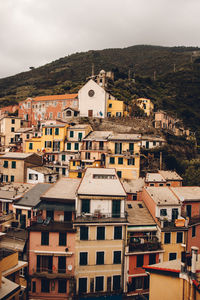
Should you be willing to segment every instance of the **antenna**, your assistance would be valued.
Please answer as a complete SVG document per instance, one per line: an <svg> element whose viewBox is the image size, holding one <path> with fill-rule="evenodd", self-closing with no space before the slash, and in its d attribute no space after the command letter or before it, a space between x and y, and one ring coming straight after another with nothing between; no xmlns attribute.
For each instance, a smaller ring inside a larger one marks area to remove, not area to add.
<svg viewBox="0 0 200 300"><path fill-rule="evenodd" d="M94 77L94 63L92 63L92 72L91 76Z"/></svg>

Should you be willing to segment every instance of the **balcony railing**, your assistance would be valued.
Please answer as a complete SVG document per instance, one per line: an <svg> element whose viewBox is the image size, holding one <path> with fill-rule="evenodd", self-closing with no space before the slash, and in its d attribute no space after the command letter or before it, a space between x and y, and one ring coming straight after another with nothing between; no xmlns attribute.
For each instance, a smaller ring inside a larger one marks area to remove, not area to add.
<svg viewBox="0 0 200 300"><path fill-rule="evenodd" d="M162 249L161 247L161 243L160 242L148 241L149 242L139 243L131 243L127 246L129 246L128 251L129 249L129 252L146 251L154 251Z"/></svg>
<svg viewBox="0 0 200 300"><path fill-rule="evenodd" d="M83 221L101 220L108 219L127 219L127 213L107 213L99 212L95 212L93 213L77 213L76 216L76 220Z"/></svg>
<svg viewBox="0 0 200 300"><path fill-rule="evenodd" d="M83 145L81 146L81 150L90 150L94 151L92 150L96 151L94 150L101 151L107 151L110 149L106 146L101 146L103 147L96 145L89 146Z"/></svg>
<svg viewBox="0 0 200 300"><path fill-rule="evenodd" d="M45 277L50 279L57 278L68 278L73 276L73 271L71 267L69 271L68 268L62 268L64 269L58 268L57 268L54 266L51 267L53 268L48 268L42 267L38 268L38 267L32 269L32 273L37 277Z"/></svg>

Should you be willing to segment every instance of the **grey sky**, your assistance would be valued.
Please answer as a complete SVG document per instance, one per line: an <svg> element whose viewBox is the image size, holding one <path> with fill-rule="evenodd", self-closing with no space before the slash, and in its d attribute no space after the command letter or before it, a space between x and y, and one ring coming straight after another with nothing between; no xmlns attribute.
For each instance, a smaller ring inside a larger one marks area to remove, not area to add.
<svg viewBox="0 0 200 300"><path fill-rule="evenodd" d="M103 0L99 1L95 0L0 0L0 77L4 77L28 70L30 66L37 67L70 54L77 52L86 51L92 49L121 48L138 44L147 44L169 46L176 46L180 45L191 46L200 46L199 34L200 30L200 21L199 17L200 7L200 0Z"/></svg>

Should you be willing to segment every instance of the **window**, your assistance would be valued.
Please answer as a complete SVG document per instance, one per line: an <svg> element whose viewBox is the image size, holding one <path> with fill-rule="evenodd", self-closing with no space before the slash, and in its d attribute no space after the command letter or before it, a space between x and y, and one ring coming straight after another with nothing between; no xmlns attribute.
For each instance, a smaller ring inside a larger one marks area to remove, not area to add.
<svg viewBox="0 0 200 300"><path fill-rule="evenodd" d="M11 127L11 132L14 132L15 130L15 128L13 127Z"/></svg>
<svg viewBox="0 0 200 300"><path fill-rule="evenodd" d="M122 238L122 226L115 226L114 229L114 239L117 240L117 239L121 240Z"/></svg>
<svg viewBox="0 0 200 300"><path fill-rule="evenodd" d="M68 235L64 232L63 234L63 232L59 232L59 246L66 246L67 236Z"/></svg>
<svg viewBox="0 0 200 300"><path fill-rule="evenodd" d="M178 243L182 243L183 241L183 232L177 232L177 236L176 241Z"/></svg>
<svg viewBox="0 0 200 300"><path fill-rule="evenodd" d="M87 265L88 263L88 253L86 252L80 252L79 263L80 266Z"/></svg>
<svg viewBox="0 0 200 300"><path fill-rule="evenodd" d="M120 218L121 205L121 201L119 200L112 200L112 217L115 218Z"/></svg>
<svg viewBox="0 0 200 300"><path fill-rule="evenodd" d="M190 219L191 217L191 209L192 209L191 205L186 205L186 214Z"/></svg>
<svg viewBox="0 0 200 300"><path fill-rule="evenodd" d="M102 276L98 276L100 277L96 277L95 280L95 290L96 292L101 291L103 291L104 277Z"/></svg>
<svg viewBox="0 0 200 300"><path fill-rule="evenodd" d="M82 173L80 172L78 172L78 176L76 177L81 178L82 178Z"/></svg>
<svg viewBox="0 0 200 300"><path fill-rule="evenodd" d="M104 253L102 250L101 252L97 252L96 255L96 264L99 265L103 265L104 263Z"/></svg>
<svg viewBox="0 0 200 300"><path fill-rule="evenodd" d="M112 108L112 104L110 102L109 107L110 108Z"/></svg>
<svg viewBox="0 0 200 300"><path fill-rule="evenodd" d="M156 264L156 254L154 253L152 254L150 254L149 257L149 265Z"/></svg>
<svg viewBox="0 0 200 300"><path fill-rule="evenodd" d="M4 161L4 165L3 166L4 168L8 168L8 161Z"/></svg>
<svg viewBox="0 0 200 300"><path fill-rule="evenodd" d="M59 128L55 128L55 135L59 135Z"/></svg>
<svg viewBox="0 0 200 300"><path fill-rule="evenodd" d="M32 284L32 292L35 293L36 291L36 281L33 281Z"/></svg>
<svg viewBox="0 0 200 300"><path fill-rule="evenodd" d="M52 146L52 142L50 141L45 141L45 148L51 148Z"/></svg>
<svg viewBox="0 0 200 300"><path fill-rule="evenodd" d="M121 154L122 152L122 143L115 143L115 154Z"/></svg>
<svg viewBox="0 0 200 300"><path fill-rule="evenodd" d="M121 264L121 251L114 251L113 263L116 264Z"/></svg>
<svg viewBox="0 0 200 300"><path fill-rule="evenodd" d="M74 136L74 132L72 131L70 131L70 137L73 138Z"/></svg>
<svg viewBox="0 0 200 300"><path fill-rule="evenodd" d="M89 199L85 199L81 201L81 212L84 213L90 213L90 200Z"/></svg>
<svg viewBox="0 0 200 300"><path fill-rule="evenodd" d="M66 175L66 168L62 168L62 175Z"/></svg>
<svg viewBox="0 0 200 300"><path fill-rule="evenodd" d="M117 175L120 179L122 176L122 172L121 171L117 171Z"/></svg>
<svg viewBox="0 0 200 300"><path fill-rule="evenodd" d="M105 240L105 227L97 227L97 240Z"/></svg>
<svg viewBox="0 0 200 300"><path fill-rule="evenodd" d="M48 279L41 279L41 292L48 293L50 292L50 280Z"/></svg>
<svg viewBox="0 0 200 300"><path fill-rule="evenodd" d="M88 227L84 226L81 226L80 229L80 240L88 240Z"/></svg>
<svg viewBox="0 0 200 300"><path fill-rule="evenodd" d="M48 218L52 218L50 219L54 220L54 211L52 210L47 210L46 213L46 217Z"/></svg>
<svg viewBox="0 0 200 300"><path fill-rule="evenodd" d="M177 258L177 253L169 253L169 260L176 260Z"/></svg>
<svg viewBox="0 0 200 300"><path fill-rule="evenodd" d="M79 150L79 143L75 143L74 145L74 149L77 150Z"/></svg>
<svg viewBox="0 0 200 300"><path fill-rule="evenodd" d="M41 245L49 245L49 232L41 232Z"/></svg>
<svg viewBox="0 0 200 300"><path fill-rule="evenodd" d="M31 210L28 210L28 219L32 218L31 217Z"/></svg>
<svg viewBox="0 0 200 300"><path fill-rule="evenodd" d="M14 177L15 176L11 175L11 182L14 182Z"/></svg>
<svg viewBox="0 0 200 300"><path fill-rule="evenodd" d="M61 112L58 112L57 115L58 118L61 118Z"/></svg>
<svg viewBox="0 0 200 300"><path fill-rule="evenodd" d="M110 157L110 164L115 164L115 157Z"/></svg>
<svg viewBox="0 0 200 300"><path fill-rule="evenodd" d="M86 293L87 291L87 278L79 278L79 293Z"/></svg>
<svg viewBox="0 0 200 300"><path fill-rule="evenodd" d="M3 182L8 182L8 175L3 175Z"/></svg>
<svg viewBox="0 0 200 300"><path fill-rule="evenodd" d="M62 156L61 160L64 161L65 161L65 155L62 155Z"/></svg>
<svg viewBox="0 0 200 300"><path fill-rule="evenodd" d="M196 226L192 226L192 237L195 237L196 235Z"/></svg>
<svg viewBox="0 0 200 300"><path fill-rule="evenodd" d="M58 279L58 293L66 293L66 280L64 279Z"/></svg>
<svg viewBox="0 0 200 300"><path fill-rule="evenodd" d="M139 267L142 267L144 263L144 255L137 255L137 265L135 266Z"/></svg>
<svg viewBox="0 0 200 300"><path fill-rule="evenodd" d="M162 184L161 182L159 185L160 187L164 185Z"/></svg>
<svg viewBox="0 0 200 300"><path fill-rule="evenodd" d="M67 150L71 150L71 143L67 143Z"/></svg>
<svg viewBox="0 0 200 300"><path fill-rule="evenodd" d="M64 256L59 256L58 259L58 273L66 273L66 257Z"/></svg>
<svg viewBox="0 0 200 300"><path fill-rule="evenodd" d="M154 186L154 184L152 183L150 183L150 186Z"/></svg>
<svg viewBox="0 0 200 300"><path fill-rule="evenodd" d="M13 124L15 124L15 119L12 119L11 122Z"/></svg>
<svg viewBox="0 0 200 300"><path fill-rule="evenodd" d="M128 159L128 165L135 165L135 158L130 158L132 159Z"/></svg>
<svg viewBox="0 0 200 300"><path fill-rule="evenodd" d="M123 158L119 157L118 160L118 164L122 165L123 163Z"/></svg>
<svg viewBox="0 0 200 300"><path fill-rule="evenodd" d="M29 143L29 150L32 150L33 148L33 143Z"/></svg>
<svg viewBox="0 0 200 300"><path fill-rule="evenodd" d="M132 154L134 150L134 143L129 143L129 150Z"/></svg>
<svg viewBox="0 0 200 300"><path fill-rule="evenodd" d="M160 216L167 216L167 209L160 209Z"/></svg>
<svg viewBox="0 0 200 300"><path fill-rule="evenodd" d="M52 135L52 128L45 128L45 135Z"/></svg>
<svg viewBox="0 0 200 300"><path fill-rule="evenodd" d="M37 255L37 260L36 271L39 272L45 272L52 273L53 265L53 256L45 256Z"/></svg>
<svg viewBox="0 0 200 300"><path fill-rule="evenodd" d="M49 114L49 118L52 119L53 117L53 113L51 111Z"/></svg>
<svg viewBox="0 0 200 300"><path fill-rule="evenodd" d="M164 235L164 244L170 244L171 242L171 233L169 232L170 233L166 232Z"/></svg>
<svg viewBox="0 0 200 300"><path fill-rule="evenodd" d="M72 221L72 212L70 211L64 211L64 219L65 223L67 221Z"/></svg>
<svg viewBox="0 0 200 300"><path fill-rule="evenodd" d="M113 278L113 290L115 291L120 289L121 287L121 276L119 275L114 275Z"/></svg>

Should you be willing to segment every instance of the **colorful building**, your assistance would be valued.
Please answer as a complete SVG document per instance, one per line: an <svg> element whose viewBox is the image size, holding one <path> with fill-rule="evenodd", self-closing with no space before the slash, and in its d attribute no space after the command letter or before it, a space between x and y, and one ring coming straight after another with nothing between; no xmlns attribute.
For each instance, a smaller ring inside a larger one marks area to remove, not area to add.
<svg viewBox="0 0 200 300"><path fill-rule="evenodd" d="M62 95L56 95L40 96L33 98L28 98L25 100L19 103L19 113L18 111L19 117L20 117L25 120L29 121L29 125L37 125L38 120L39 121L46 120L53 120L60 119L62 116L61 111L66 107L70 107L76 109L78 108L78 103L77 94L66 94Z"/></svg>
<svg viewBox="0 0 200 300"><path fill-rule="evenodd" d="M114 133L109 135L107 139L108 141L107 145L109 150L106 156L106 168L115 168L119 177L119 178L132 180L133 179L139 179L140 169L140 135L132 134L114 134Z"/></svg>
<svg viewBox="0 0 200 300"><path fill-rule="evenodd" d="M126 194L118 178L114 169L88 168L82 180L77 192L76 209L76 218L74 224L77 231L76 240L76 257L75 261L76 277L76 294L80 297L88 297L112 295L117 295L122 293L124 282L123 272L124 260L124 246L126 233L125 229L127 220L125 210L125 204Z"/></svg>
<svg viewBox="0 0 200 300"><path fill-rule="evenodd" d="M29 283L31 288L29 292L29 298L34 299L51 299L55 300L60 299L68 299L75 294L75 238L76 232L73 225L75 206L76 191L80 183L80 179L70 179L62 178L40 197L41 202L37 207L37 214L31 221L31 225L28 229L29 233Z"/></svg>
<svg viewBox="0 0 200 300"><path fill-rule="evenodd" d="M153 219L146 207L143 201L127 201L126 205L126 209L128 217L127 234L126 248L125 255L125 270L124 276L125 280L124 291L129 296L148 295L149 291L149 277L143 268L143 265L150 265L155 264L162 260L163 255L163 251L161 247L161 243L158 236L158 228L156 223Z"/></svg>
<svg viewBox="0 0 200 300"><path fill-rule="evenodd" d="M144 111L145 115L149 117L152 113L154 109L154 105L150 99L142 98L138 98L136 101L136 105L138 106Z"/></svg>
<svg viewBox="0 0 200 300"><path fill-rule="evenodd" d="M37 166L41 166L42 164L42 157L38 155L35 153L24 153L12 152L8 152L0 157L0 166L1 178L2 182L19 182L23 183L27 182L27 168Z"/></svg>

